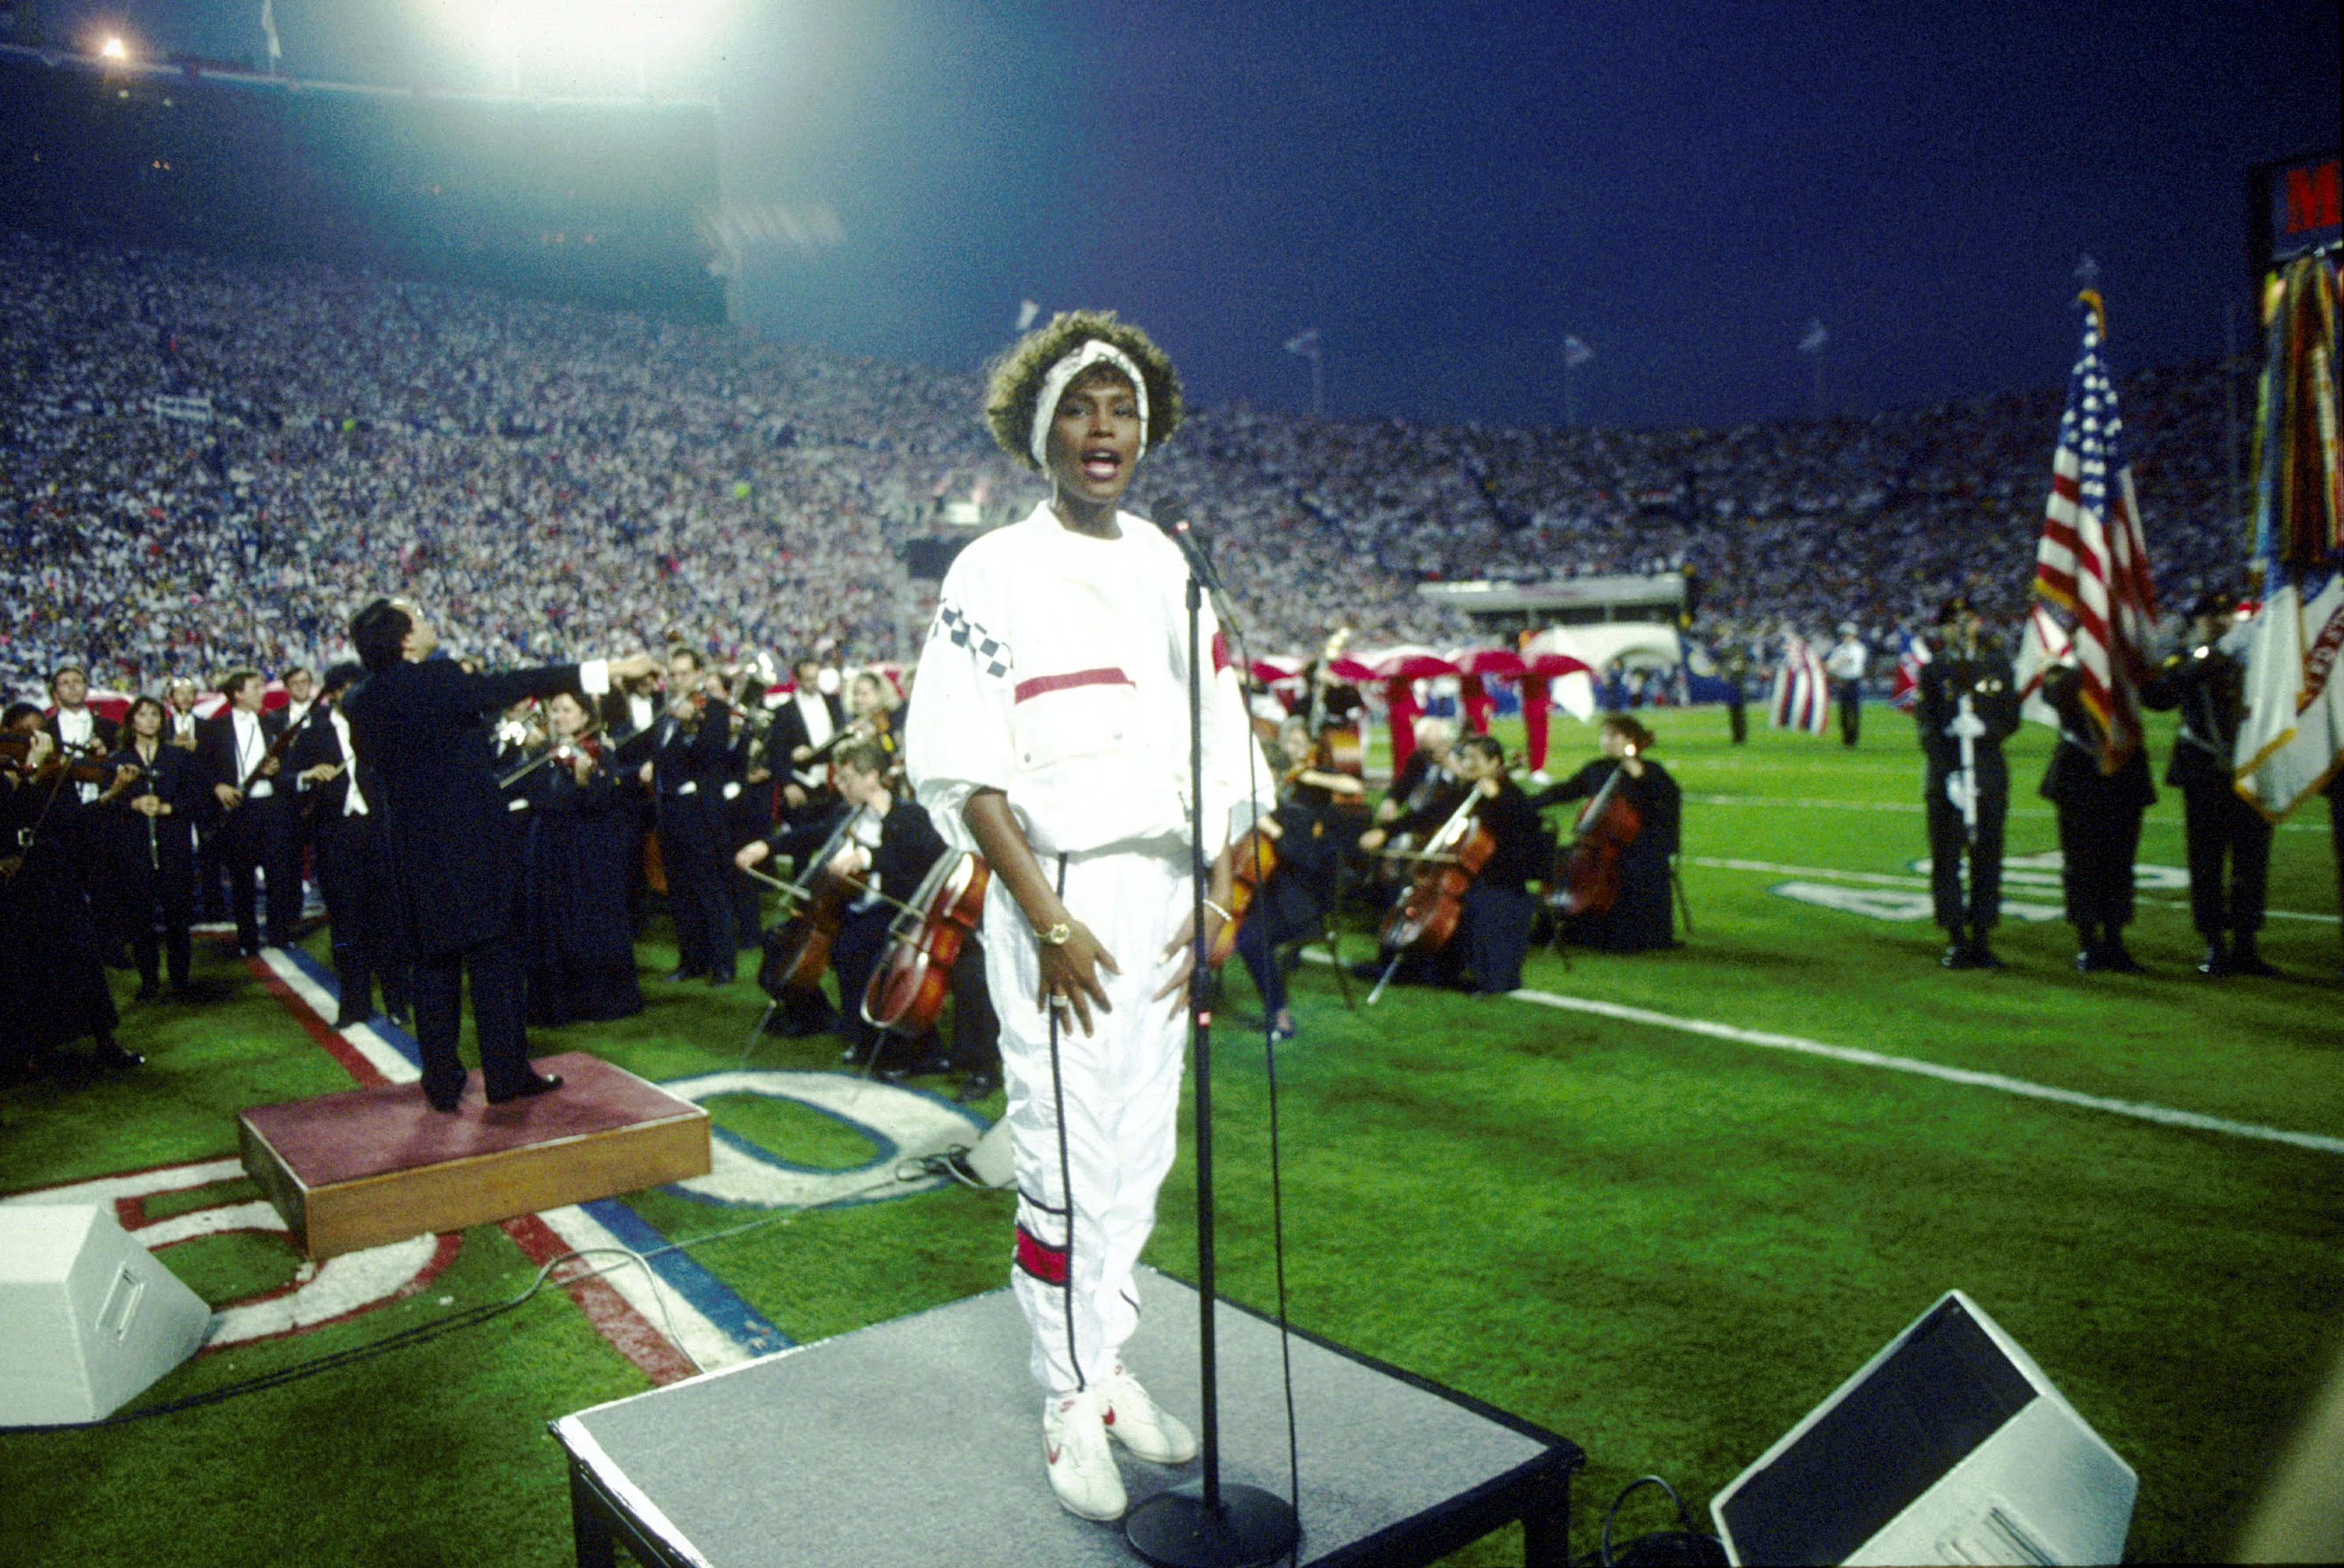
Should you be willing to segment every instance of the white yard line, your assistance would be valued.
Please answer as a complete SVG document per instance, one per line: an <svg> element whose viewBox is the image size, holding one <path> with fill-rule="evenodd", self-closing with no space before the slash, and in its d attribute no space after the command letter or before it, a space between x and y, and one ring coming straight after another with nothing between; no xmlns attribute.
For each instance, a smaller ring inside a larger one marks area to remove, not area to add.
<svg viewBox="0 0 2344 1568"><path fill-rule="evenodd" d="M2141 1119L2164 1125L2289 1145L2344 1156L2344 1138L2273 1128L2151 1104L2090 1095L1995 1074L1965 1069L1701 1019L1688 1018L1591 998L1566 996L1524 988L1510 994L1513 998L1559 1009L1591 1014L1640 1024L1919 1076Z"/></svg>

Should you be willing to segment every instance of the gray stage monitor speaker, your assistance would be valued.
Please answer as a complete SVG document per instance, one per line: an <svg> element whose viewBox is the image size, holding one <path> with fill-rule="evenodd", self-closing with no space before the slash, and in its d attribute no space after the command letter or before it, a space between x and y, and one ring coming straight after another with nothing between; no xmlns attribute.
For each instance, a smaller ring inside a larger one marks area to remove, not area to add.
<svg viewBox="0 0 2344 1568"><path fill-rule="evenodd" d="M99 1419L113 1412L195 1352L211 1320L210 1308L122 1229L107 1205L0 1205L0 1425L50 1425Z"/></svg>
<svg viewBox="0 0 2344 1568"><path fill-rule="evenodd" d="M2137 1489L2137 1474L2061 1396L2032 1358L1958 1290L1941 1299L1716 1496L1711 1509L1731 1562L1738 1564L2112 1563L2120 1561Z"/></svg>

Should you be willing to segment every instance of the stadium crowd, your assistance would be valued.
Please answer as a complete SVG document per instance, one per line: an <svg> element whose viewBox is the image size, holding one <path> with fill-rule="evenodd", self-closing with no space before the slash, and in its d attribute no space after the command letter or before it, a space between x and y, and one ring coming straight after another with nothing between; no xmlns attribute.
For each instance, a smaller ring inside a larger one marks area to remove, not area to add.
<svg viewBox="0 0 2344 1568"><path fill-rule="evenodd" d="M550 659L616 642L683 642L726 659L814 647L846 663L907 656L933 601L902 562L908 541L946 531L941 503L974 501L987 521L1022 512L1040 492L985 436L976 375L915 369L707 329L431 285L0 235L0 574L11 612L0 630L0 689L37 697L58 662L86 662L97 685L153 691L167 675L328 662L353 606L389 588L443 608L447 640L492 664ZM2024 604L2061 393L2004 393L1870 416L1705 430L1522 430L1323 420L1236 408L1198 410L1150 475L1212 528L1223 572L1262 652L1308 650L1338 622L1356 626L1361 644L1468 641L1466 624L1410 590L1424 579L1552 577L1690 569L1702 585L1702 635L1755 649L1787 626L1817 639L1853 621L1878 650L1955 592L2007 624ZM2171 601L2233 576L2241 551L2226 501L2222 371L2208 366L2131 375L2120 391L2157 580Z"/></svg>

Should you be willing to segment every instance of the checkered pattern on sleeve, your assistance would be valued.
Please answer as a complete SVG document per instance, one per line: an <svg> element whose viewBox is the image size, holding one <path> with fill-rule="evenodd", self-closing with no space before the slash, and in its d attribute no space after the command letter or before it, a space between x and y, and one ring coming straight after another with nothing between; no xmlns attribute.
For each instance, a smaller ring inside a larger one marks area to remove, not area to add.
<svg viewBox="0 0 2344 1568"><path fill-rule="evenodd" d="M1014 667L1014 657L1008 646L966 615L958 606L948 602L939 604L934 634L941 633L955 644L969 651L979 670L996 679L1006 677Z"/></svg>

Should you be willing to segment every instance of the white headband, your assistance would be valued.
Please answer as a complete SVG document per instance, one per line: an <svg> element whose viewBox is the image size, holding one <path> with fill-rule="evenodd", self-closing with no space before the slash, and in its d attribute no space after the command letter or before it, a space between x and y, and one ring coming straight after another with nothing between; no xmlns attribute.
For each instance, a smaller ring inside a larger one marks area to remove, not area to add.
<svg viewBox="0 0 2344 1568"><path fill-rule="evenodd" d="M1134 389L1140 427L1139 456L1146 454L1148 410L1145 380L1134 360L1122 350L1103 339L1090 339L1065 356L1046 373L1036 403L1030 449L1036 468L1047 472L1047 435L1060 400L1070 382L1085 369L1099 363L1111 364L1127 377Z"/></svg>

